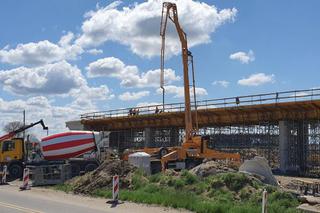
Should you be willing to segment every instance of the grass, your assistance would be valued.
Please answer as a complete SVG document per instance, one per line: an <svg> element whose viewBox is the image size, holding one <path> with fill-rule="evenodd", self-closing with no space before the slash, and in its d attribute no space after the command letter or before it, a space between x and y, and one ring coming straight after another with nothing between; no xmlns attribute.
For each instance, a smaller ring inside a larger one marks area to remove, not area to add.
<svg viewBox="0 0 320 213"><path fill-rule="evenodd" d="M275 187L267 186L240 173L228 173L212 176L202 179L186 171L182 171L180 174L169 172L165 174L161 173L146 177L140 172L136 172L132 179L132 185L131 189L120 189L120 199L139 203L152 204L157 204L162 206L187 209L195 212L204 213L214 212L215 213L256 213L261 212L261 193L265 187L269 193L268 198L268 213L275 213L279 212L284 213L298 212L295 207L300 204L295 197L288 193L282 192ZM112 194L111 190L105 190L97 189L90 194L93 196L111 198ZM67 185L56 185L55 189L68 192L72 191L72 187Z"/></svg>

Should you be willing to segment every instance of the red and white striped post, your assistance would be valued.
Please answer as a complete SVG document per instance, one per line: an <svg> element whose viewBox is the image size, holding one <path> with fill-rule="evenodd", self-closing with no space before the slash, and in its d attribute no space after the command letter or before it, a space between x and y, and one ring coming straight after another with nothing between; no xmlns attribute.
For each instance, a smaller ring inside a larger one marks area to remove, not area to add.
<svg viewBox="0 0 320 213"><path fill-rule="evenodd" d="M7 182L6 175L7 177L7 168L6 164L3 168L2 175L1 183L4 184L8 183Z"/></svg>
<svg viewBox="0 0 320 213"><path fill-rule="evenodd" d="M117 203L119 198L119 177L120 176L116 175L114 176L113 177L113 202Z"/></svg>
<svg viewBox="0 0 320 213"><path fill-rule="evenodd" d="M27 168L25 168L23 174L23 185L19 188L22 190L30 189L29 180L29 169Z"/></svg>

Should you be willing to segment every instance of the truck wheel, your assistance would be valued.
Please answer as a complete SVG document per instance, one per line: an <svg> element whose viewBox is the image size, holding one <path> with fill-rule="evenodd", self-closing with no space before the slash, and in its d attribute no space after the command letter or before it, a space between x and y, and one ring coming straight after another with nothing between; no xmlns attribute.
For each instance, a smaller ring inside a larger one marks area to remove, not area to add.
<svg viewBox="0 0 320 213"><path fill-rule="evenodd" d="M86 165L85 168L85 173L93 171L98 167L96 164L90 163Z"/></svg>
<svg viewBox="0 0 320 213"><path fill-rule="evenodd" d="M161 158L169 153L168 149L164 147L162 147L163 148L160 148L159 153L159 157L161 160Z"/></svg>
<svg viewBox="0 0 320 213"><path fill-rule="evenodd" d="M17 164L13 164L9 166L8 171L9 169L9 174L11 178L16 179L22 177L23 173L23 169L21 165Z"/></svg>
<svg viewBox="0 0 320 213"><path fill-rule="evenodd" d="M72 177L79 176L80 174L80 166L76 164L71 164L71 173Z"/></svg>

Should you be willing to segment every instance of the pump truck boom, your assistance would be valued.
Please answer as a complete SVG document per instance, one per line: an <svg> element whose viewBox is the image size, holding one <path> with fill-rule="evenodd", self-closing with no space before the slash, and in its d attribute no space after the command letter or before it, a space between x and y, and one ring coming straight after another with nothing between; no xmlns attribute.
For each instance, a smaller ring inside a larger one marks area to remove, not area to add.
<svg viewBox="0 0 320 213"><path fill-rule="evenodd" d="M198 135L198 125L193 126L190 96L188 61L190 56L193 64L193 57L190 51L188 50L187 35L183 30L179 24L177 7L175 3L167 2L163 2L161 22L160 35L162 40L161 51L161 63L160 86L163 90L163 101L165 89L164 84L164 70L165 48L165 39L168 20L171 20L175 26L181 43L182 58L184 82L185 114L185 135L184 140L181 146L172 147L150 148L146 147L138 150L129 150L123 155L123 159L128 159L129 154L135 152L145 152L160 159L162 170L167 168L182 169L186 168L188 169L193 167L200 163L205 159L222 160L230 160L236 163L240 163L240 155L237 153L229 153L217 151L209 148L208 145L209 137ZM195 113L195 120L197 121ZM154 163L158 161L151 161ZM153 169L155 172L157 169Z"/></svg>
<svg viewBox="0 0 320 213"><path fill-rule="evenodd" d="M184 164L184 168L188 163L187 167L191 167L201 162L204 158L213 159L228 159L236 161L240 161L240 155L236 153L227 153L221 152L208 148L208 138L197 135L197 124L194 128L192 120L192 115L190 99L190 87L189 80L188 59L189 55L191 55L188 49L187 34L183 30L180 25L178 18L178 14L177 7L175 3L167 2L163 3L160 33L162 38L161 55L161 87L163 87L164 81L164 65L165 43L165 38L168 19L172 21L176 29L181 43L182 61L183 66L184 86L185 110L185 137L183 142L180 147L176 147L170 152L162 157L161 160L162 167L163 169L167 168L169 163L174 163L176 166Z"/></svg>

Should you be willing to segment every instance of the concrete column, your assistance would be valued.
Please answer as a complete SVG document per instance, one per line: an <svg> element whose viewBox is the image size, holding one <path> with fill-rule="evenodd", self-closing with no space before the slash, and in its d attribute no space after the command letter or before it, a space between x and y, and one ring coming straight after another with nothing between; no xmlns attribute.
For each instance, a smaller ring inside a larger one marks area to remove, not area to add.
<svg viewBox="0 0 320 213"><path fill-rule="evenodd" d="M280 161L280 168L281 172L286 173L289 169L289 152L288 154L289 149L290 131L290 129L288 121L279 121L279 143Z"/></svg>
<svg viewBox="0 0 320 213"><path fill-rule="evenodd" d="M297 157L297 162L300 174L304 174L306 172L307 166L307 162L308 136L308 125L306 122L300 121L299 120L297 127L297 151L296 149Z"/></svg>
<svg viewBox="0 0 320 213"><path fill-rule="evenodd" d="M179 144L179 128L174 128L174 127L170 129L170 146L178 146Z"/></svg>
<svg viewBox="0 0 320 213"><path fill-rule="evenodd" d="M144 129L145 146L146 147L152 147L152 146L154 139L154 130L148 127Z"/></svg>

